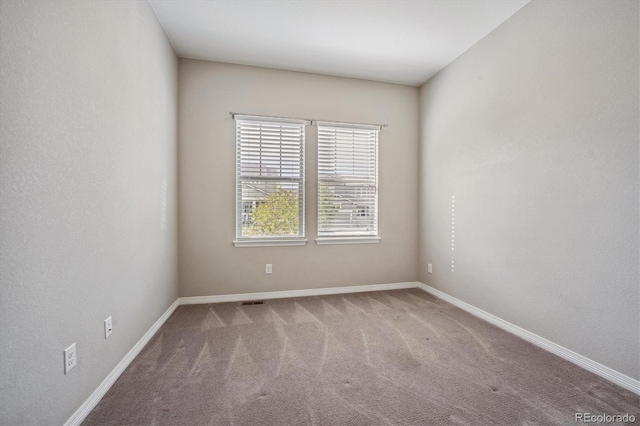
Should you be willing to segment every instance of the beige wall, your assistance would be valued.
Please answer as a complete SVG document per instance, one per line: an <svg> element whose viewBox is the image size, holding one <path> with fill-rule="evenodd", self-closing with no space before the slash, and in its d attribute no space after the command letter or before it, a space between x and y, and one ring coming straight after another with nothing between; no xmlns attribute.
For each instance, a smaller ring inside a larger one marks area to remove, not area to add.
<svg viewBox="0 0 640 426"><path fill-rule="evenodd" d="M359 80L192 60L180 59L179 142L180 296L194 296L344 286L411 281L416 280L417 218L418 88ZM306 234L309 242L306 246L255 248L236 248L231 244L235 237L235 124L229 115L230 111L255 114L357 122L390 124L380 133L379 154L380 244L316 246L317 151L316 127L306 127ZM273 275L264 275L265 263L273 263Z"/></svg>
<svg viewBox="0 0 640 426"><path fill-rule="evenodd" d="M177 137L177 59L147 1L1 1L0 6L0 402L0 424L54 425L64 423L177 297L177 199L176 195ZM77 346L78 365L65 376L63 369L63 350L75 341ZM103 320L112 315L114 331L107 341L104 337Z"/></svg>
<svg viewBox="0 0 640 426"><path fill-rule="evenodd" d="M421 89L420 198L420 280L460 299L636 379L640 378L639 165L639 13L637 1L535 1L529 4L433 78ZM451 223L451 196L455 196L455 230ZM451 251L451 231L455 231L455 250ZM426 272L429 261L434 265L433 275ZM455 272L451 272L451 256L455 261Z"/></svg>

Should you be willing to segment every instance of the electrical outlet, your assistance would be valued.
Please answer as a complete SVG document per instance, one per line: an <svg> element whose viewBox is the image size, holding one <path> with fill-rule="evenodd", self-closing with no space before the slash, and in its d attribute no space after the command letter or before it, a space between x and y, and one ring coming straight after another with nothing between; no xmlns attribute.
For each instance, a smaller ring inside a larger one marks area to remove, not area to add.
<svg viewBox="0 0 640 426"><path fill-rule="evenodd" d="M76 348L76 344L74 343L64 351L64 371L66 375L70 370L76 366L77 360Z"/></svg>
<svg viewBox="0 0 640 426"><path fill-rule="evenodd" d="M266 274L272 274L272 264L266 264L265 273Z"/></svg>
<svg viewBox="0 0 640 426"><path fill-rule="evenodd" d="M111 316L104 320L105 339L109 337L113 330L112 323L112 318Z"/></svg>
<svg viewBox="0 0 640 426"><path fill-rule="evenodd" d="M428 273L432 273L433 271L433 267L431 263L428 263Z"/></svg>

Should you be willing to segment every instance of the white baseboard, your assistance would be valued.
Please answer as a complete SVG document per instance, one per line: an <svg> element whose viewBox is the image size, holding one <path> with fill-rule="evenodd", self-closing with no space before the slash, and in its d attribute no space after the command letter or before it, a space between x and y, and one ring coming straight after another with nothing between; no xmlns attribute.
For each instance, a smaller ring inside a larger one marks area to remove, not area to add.
<svg viewBox="0 0 640 426"><path fill-rule="evenodd" d="M612 382L630 391L640 395L640 381L632 378L557 344L493 315L423 283L419 283L417 287L459 308L523 339L587 370Z"/></svg>
<svg viewBox="0 0 640 426"><path fill-rule="evenodd" d="M414 282L403 282L399 283L354 286L326 288L283 291L235 294L207 296L183 297L179 298L180 305L217 303L272 299L298 297L326 295L378 291L415 288L422 283Z"/></svg>
<svg viewBox="0 0 640 426"><path fill-rule="evenodd" d="M64 426L80 425L124 371L140 352L179 305L179 299L176 299L171 305L134 346L117 365L90 396L66 422Z"/></svg>

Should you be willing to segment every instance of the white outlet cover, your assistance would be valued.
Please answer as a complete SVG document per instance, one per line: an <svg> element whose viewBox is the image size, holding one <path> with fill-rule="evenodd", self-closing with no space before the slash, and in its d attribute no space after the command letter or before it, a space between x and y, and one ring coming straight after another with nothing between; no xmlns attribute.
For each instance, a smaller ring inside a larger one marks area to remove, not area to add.
<svg viewBox="0 0 640 426"><path fill-rule="evenodd" d="M272 274L272 264L266 264L265 273L266 274Z"/></svg>
<svg viewBox="0 0 640 426"><path fill-rule="evenodd" d="M428 265L428 273L432 273L433 269L432 265L430 262Z"/></svg>
<svg viewBox="0 0 640 426"><path fill-rule="evenodd" d="M77 361L76 344L74 343L64 351L64 370L65 374L66 374L77 365Z"/></svg>
<svg viewBox="0 0 640 426"><path fill-rule="evenodd" d="M112 322L112 318L111 316L106 319L105 318L104 324L105 334L105 338L108 338L112 332L113 331Z"/></svg>

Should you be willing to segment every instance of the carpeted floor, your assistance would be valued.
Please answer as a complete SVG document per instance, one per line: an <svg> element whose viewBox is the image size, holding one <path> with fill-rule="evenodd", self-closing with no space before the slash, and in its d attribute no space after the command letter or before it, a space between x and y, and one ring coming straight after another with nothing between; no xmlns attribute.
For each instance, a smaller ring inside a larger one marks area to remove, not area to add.
<svg viewBox="0 0 640 426"><path fill-rule="evenodd" d="M265 301L264 305L242 306L238 303L180 306L85 420L84 425L112 424L265 425L427 425L450 424L490 425L574 424L574 413L633 414L640 419L640 397L472 316L420 290L403 290Z"/></svg>

